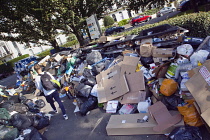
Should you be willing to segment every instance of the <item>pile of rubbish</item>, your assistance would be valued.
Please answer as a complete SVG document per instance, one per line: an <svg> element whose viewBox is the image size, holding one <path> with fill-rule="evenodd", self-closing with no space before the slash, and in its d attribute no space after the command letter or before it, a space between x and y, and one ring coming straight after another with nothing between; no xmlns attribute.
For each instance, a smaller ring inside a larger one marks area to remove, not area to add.
<svg viewBox="0 0 210 140"><path fill-rule="evenodd" d="M79 112L83 116L87 115L89 111L99 107L103 108L108 113L115 113L111 117L106 128L108 135L127 135L150 134L170 134L168 137L173 140L177 139L181 140L185 137L196 139L202 139L199 127L204 124L209 127L210 123L209 118L210 105L208 97L210 92L209 88L210 84L210 59L210 36L206 37L205 39L185 36L188 31L182 28L171 26L167 24L145 30L136 35L124 37L101 37L98 44L75 50L67 51L63 51L44 58L37 63L42 66L43 70L52 74L61 85L60 93L60 97L66 96L71 99L76 107L74 112ZM30 82L22 80L18 86L23 89L29 89L23 87L34 87ZM34 79L37 75L32 66L28 72L31 75L26 78ZM18 128L18 124L14 127L21 131L25 128ZM21 118L22 116L13 116L10 118ZM35 133L34 128L29 130Z"/></svg>
<svg viewBox="0 0 210 140"><path fill-rule="evenodd" d="M46 105L45 104L44 100L40 99L34 98L34 100L29 99L25 96L20 93L17 92L17 89L8 89L8 88L4 86L0 86L0 139L3 140L18 140L22 139L26 140L33 139L47 139L41 134L44 128L49 125L50 121L50 117L49 114L45 114L40 112L40 109L44 107Z"/></svg>

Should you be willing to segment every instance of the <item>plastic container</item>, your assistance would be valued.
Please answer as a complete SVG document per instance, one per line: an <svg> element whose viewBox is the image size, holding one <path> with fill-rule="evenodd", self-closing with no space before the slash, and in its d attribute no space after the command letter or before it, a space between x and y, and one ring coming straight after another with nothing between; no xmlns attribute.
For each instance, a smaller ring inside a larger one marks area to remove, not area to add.
<svg viewBox="0 0 210 140"><path fill-rule="evenodd" d="M148 107L151 106L151 100L149 96L147 100L143 102L139 102L137 108L139 112L140 113L148 113Z"/></svg>
<svg viewBox="0 0 210 140"><path fill-rule="evenodd" d="M171 63L171 64L168 69L167 73L165 75L166 77L170 79L170 78L174 78L175 76L176 70L178 66L178 64L176 63Z"/></svg>

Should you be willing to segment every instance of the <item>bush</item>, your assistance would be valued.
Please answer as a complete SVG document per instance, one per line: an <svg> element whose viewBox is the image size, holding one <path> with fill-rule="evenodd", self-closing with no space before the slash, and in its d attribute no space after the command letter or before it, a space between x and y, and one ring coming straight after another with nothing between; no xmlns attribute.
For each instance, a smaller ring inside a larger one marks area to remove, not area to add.
<svg viewBox="0 0 210 140"><path fill-rule="evenodd" d="M114 19L109 16L105 16L104 19L104 26L106 27L114 24L115 23Z"/></svg>
<svg viewBox="0 0 210 140"><path fill-rule="evenodd" d="M140 31L151 28L157 26L165 24L169 24L173 26L179 26L184 28L190 31L185 35L190 36L199 37L204 38L209 35L210 35L210 11L208 12L204 12L196 13L185 15L180 16L178 17L170 18L170 19L159 22L160 23L148 24L147 25L137 28L136 28L130 31L117 34L116 35L116 36L123 35L138 35Z"/></svg>
<svg viewBox="0 0 210 140"><path fill-rule="evenodd" d="M68 42L65 44L60 47L70 47L79 43L78 42L77 40L73 40L73 41Z"/></svg>
<svg viewBox="0 0 210 140"><path fill-rule="evenodd" d="M129 23L129 19L124 19L119 22L118 23L119 26L121 26L125 25Z"/></svg>

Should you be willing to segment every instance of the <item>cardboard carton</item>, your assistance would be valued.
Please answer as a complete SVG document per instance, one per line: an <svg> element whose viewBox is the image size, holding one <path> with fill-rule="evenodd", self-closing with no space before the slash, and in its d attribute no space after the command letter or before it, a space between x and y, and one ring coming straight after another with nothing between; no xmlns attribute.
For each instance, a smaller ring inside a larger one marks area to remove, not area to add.
<svg viewBox="0 0 210 140"><path fill-rule="evenodd" d="M146 92L144 91L138 91L134 92L130 92L122 96L119 100L121 104L136 104L140 102L141 101L145 101L146 96Z"/></svg>
<svg viewBox="0 0 210 140"><path fill-rule="evenodd" d="M169 59L167 58L163 58L153 57L153 60L155 63L160 62L167 61Z"/></svg>
<svg viewBox="0 0 210 140"><path fill-rule="evenodd" d="M107 134L110 135L128 135L153 134L163 134L170 133L174 128L179 127L184 125L184 121L182 120L178 123L170 127L163 131L159 131L159 132L153 130L153 126L154 128L157 124L157 122L151 117L149 113L141 113L137 114L119 115L112 115L110 119L106 128ZM145 115L148 116L148 122L140 123L138 123L141 118L142 120ZM177 111L172 111L171 114L179 114L179 112ZM164 119L164 116L163 117Z"/></svg>
<svg viewBox="0 0 210 140"><path fill-rule="evenodd" d="M201 116L210 127L210 120L209 116L210 112L210 87L208 83L210 82L209 78L210 76L210 61L206 61L203 66L201 66L198 68L197 68L195 73L185 84L188 89L191 93L195 99L197 103L199 108L200 108ZM198 69L198 73L197 71Z"/></svg>
<svg viewBox="0 0 210 140"><path fill-rule="evenodd" d="M173 50L175 49L171 48L153 48L152 55L154 57L164 58L173 57Z"/></svg>
<svg viewBox="0 0 210 140"><path fill-rule="evenodd" d="M140 47L140 55L143 57L148 57L152 56L152 52L153 46L151 43L144 43L146 44L142 44Z"/></svg>
<svg viewBox="0 0 210 140"><path fill-rule="evenodd" d="M172 116L168 110L167 109L165 105L160 101L157 102L148 108L148 109L150 113L155 119L157 123L157 124L154 128L153 126L153 130L157 132L161 132L174 125L178 123L182 120L182 118L180 114L177 114Z"/></svg>

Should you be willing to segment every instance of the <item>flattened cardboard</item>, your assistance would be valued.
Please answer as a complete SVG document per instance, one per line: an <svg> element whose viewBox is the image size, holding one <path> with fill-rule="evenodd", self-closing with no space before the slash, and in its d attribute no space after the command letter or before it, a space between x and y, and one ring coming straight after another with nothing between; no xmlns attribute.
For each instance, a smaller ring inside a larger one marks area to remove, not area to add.
<svg viewBox="0 0 210 140"><path fill-rule="evenodd" d="M135 72L136 70L136 68L139 62L139 57L135 57L125 56L122 62L121 69L121 75L126 74L130 74Z"/></svg>
<svg viewBox="0 0 210 140"><path fill-rule="evenodd" d="M119 101L120 101L121 104L136 104L140 102L141 101L145 101L146 96L146 92L144 91L137 91L135 92L130 92L122 96Z"/></svg>
<svg viewBox="0 0 210 140"><path fill-rule="evenodd" d="M132 135L151 134L163 134L170 133L174 128L179 127L184 125L184 121L182 120L178 123L175 125L170 127L163 131L159 132L154 131L153 128L154 127L157 125L157 122L151 117L149 113L141 113L137 114L119 115L112 115L110 119L106 128L107 134L110 135ZM141 123L137 123L138 120L143 118L145 115L149 117L148 120L148 122ZM179 112L177 111L172 111L169 113L174 114L179 114Z"/></svg>
<svg viewBox="0 0 210 140"><path fill-rule="evenodd" d="M207 83L203 77L200 73L201 72L197 72L198 69L196 69L196 71L197 73L192 76L185 84L188 89L195 99L201 111L201 115L202 117L209 126L210 126L210 118L208 117L210 112L210 87ZM210 61L206 61L203 66L198 67L200 68L204 66L210 71Z"/></svg>
<svg viewBox="0 0 210 140"><path fill-rule="evenodd" d="M173 57L173 48L153 48L152 55L153 57L157 57L164 58Z"/></svg>
<svg viewBox="0 0 210 140"><path fill-rule="evenodd" d="M142 71L138 71L140 72L135 72L131 74L127 74L125 75L126 77L127 82L129 87L129 91L131 92L135 92L141 90L145 90L145 85L144 76Z"/></svg>
<svg viewBox="0 0 210 140"><path fill-rule="evenodd" d="M98 102L101 103L106 102L110 100L114 99L123 95L127 93L129 90L127 83L127 82L124 75L121 77L119 77L119 74L117 74L111 77L112 78L103 79L101 80L102 84L101 87L98 87Z"/></svg>
<svg viewBox="0 0 210 140"><path fill-rule="evenodd" d="M148 108L148 109L150 113L155 119L158 124L157 126L153 127L153 130L157 132L159 132L163 131L172 126L180 122L182 118L180 114L179 114L172 116L168 110L167 109L165 105L160 101L157 102Z"/></svg>

